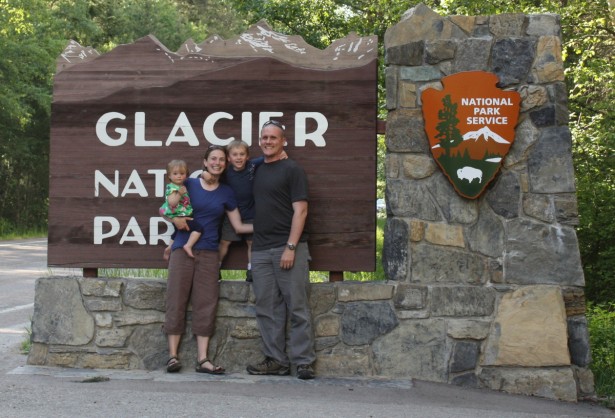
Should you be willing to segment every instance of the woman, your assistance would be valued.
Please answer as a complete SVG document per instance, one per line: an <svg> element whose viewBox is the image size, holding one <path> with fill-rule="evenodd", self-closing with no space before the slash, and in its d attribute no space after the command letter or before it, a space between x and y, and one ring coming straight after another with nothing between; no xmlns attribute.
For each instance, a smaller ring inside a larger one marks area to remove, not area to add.
<svg viewBox="0 0 615 418"><path fill-rule="evenodd" d="M224 368L213 364L207 357L209 341L214 329L216 311L219 292L219 261L218 256L219 228L225 213L238 234L253 233L252 224L243 224L237 207L235 195L230 187L219 182L220 177L226 168L227 156L225 148L213 145L207 149L204 158L204 168L210 175L206 182L202 177L186 179L185 186L191 198L194 220L201 225L203 232L193 248L194 259L181 249L186 243L190 234L185 218L177 217L169 220L174 224L178 232L173 244L169 261L165 320L164 329L168 337L169 357L167 364L167 372L178 372L182 366L178 356L179 344L185 329L187 305L190 301L192 308L192 330L197 340L197 373L224 374Z"/></svg>

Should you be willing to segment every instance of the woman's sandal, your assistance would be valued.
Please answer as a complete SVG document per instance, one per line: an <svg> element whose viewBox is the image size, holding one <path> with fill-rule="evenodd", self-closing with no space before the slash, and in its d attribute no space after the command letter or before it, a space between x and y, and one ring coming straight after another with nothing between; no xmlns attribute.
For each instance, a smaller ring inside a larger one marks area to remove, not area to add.
<svg viewBox="0 0 615 418"><path fill-rule="evenodd" d="M182 365L177 356L173 356L171 357L170 357L166 364L166 369L167 373L172 373L179 372L179 371L182 367Z"/></svg>
<svg viewBox="0 0 615 418"><path fill-rule="evenodd" d="M209 374L220 375L225 373L225 369L223 367L214 365L208 358L204 358L206 359L199 361L197 366L196 368L196 372L201 373L205 373ZM213 366L213 369L209 369L203 366L203 365L208 362Z"/></svg>

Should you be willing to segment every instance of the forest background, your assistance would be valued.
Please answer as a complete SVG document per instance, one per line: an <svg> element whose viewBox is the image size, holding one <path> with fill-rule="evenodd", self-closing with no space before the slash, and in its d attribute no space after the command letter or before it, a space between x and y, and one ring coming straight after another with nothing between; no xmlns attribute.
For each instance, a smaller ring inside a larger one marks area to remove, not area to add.
<svg viewBox="0 0 615 418"><path fill-rule="evenodd" d="M198 43L215 34L228 39L243 32L252 24L264 18L278 32L301 36L311 45L322 48L354 31L362 36L375 34L379 36L381 58L384 54L382 43L386 29L400 20L404 12L416 5L419 1L378 0L5 0L0 0L0 239L31 232L45 234L47 226L50 119L53 80L56 59L71 39L104 53L120 45L153 33L170 51L175 51L189 38ZM505 13L555 13L561 16L563 47L568 94L580 222L577 231L585 276L594 359L593 372L615 370L615 169L615 0L423 0L423 3L441 15L485 15ZM383 137L378 137L378 197L384 198L386 145ZM379 117L385 120L384 60L380 59ZM615 394L615 378L611 377L606 393ZM605 357L597 353L597 349L605 350Z"/></svg>
<svg viewBox="0 0 615 418"><path fill-rule="evenodd" d="M152 33L170 50L175 51L190 37L198 43L214 33L227 39L241 33L258 20L266 19L277 32L301 36L314 47L325 48L334 40L355 32L362 36L375 34L379 37L381 58L383 54L382 43L386 29L399 21L404 12L419 2L413 1L375 0L197 0L0 0L0 237L32 230L45 231L47 219L50 112L55 61L70 39L103 53ZM615 152L615 0L548 0L501 0L486 2L479 0L424 0L425 4L440 14L483 15L501 13L558 13L562 18L563 46L568 92L580 221L577 230L587 286L586 293L589 300L600 303L615 301ZM384 197L384 138L378 138L378 198ZM381 67L379 88L380 118L385 119L383 63Z"/></svg>

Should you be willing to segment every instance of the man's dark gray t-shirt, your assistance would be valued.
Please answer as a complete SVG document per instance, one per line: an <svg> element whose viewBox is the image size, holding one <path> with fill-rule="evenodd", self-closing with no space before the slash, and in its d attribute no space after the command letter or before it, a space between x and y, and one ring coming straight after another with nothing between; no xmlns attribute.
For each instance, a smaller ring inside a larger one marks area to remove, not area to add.
<svg viewBox="0 0 615 418"><path fill-rule="evenodd" d="M262 164L256 172L254 183L255 216L254 221L253 250L259 251L284 246L287 242L291 227L294 211L292 206L293 202L308 200L308 188L307 177L303 169L294 161L290 159L286 159ZM304 229L300 241L306 241L308 236L305 228Z"/></svg>

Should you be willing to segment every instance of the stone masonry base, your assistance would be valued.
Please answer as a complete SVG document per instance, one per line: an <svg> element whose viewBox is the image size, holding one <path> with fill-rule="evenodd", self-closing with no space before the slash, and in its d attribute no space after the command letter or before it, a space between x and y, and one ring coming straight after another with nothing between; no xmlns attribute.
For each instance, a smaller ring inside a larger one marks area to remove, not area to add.
<svg viewBox="0 0 615 418"><path fill-rule="evenodd" d="M558 286L525 286L513 291L509 289L477 288L473 291L456 286L420 285L390 282L338 282L311 285L310 299L317 350L316 373L321 376L375 376L391 378L410 378L571 401L593 392L593 377L587 366L589 362L585 317L574 314L574 291L564 295ZM27 364L82 368L139 369L153 370L163 368L168 356L166 337L162 330L164 318L166 282L161 280L117 279L70 277L44 277L37 280L32 331L32 345ZM209 357L231 372L244 372L247 364L261 360L260 338L254 312L254 297L250 283L223 281L221 287L215 334L210 343ZM181 344L180 356L187 367L196 356L196 344L191 334L189 311L187 328ZM515 344L523 336L526 344Z"/></svg>

